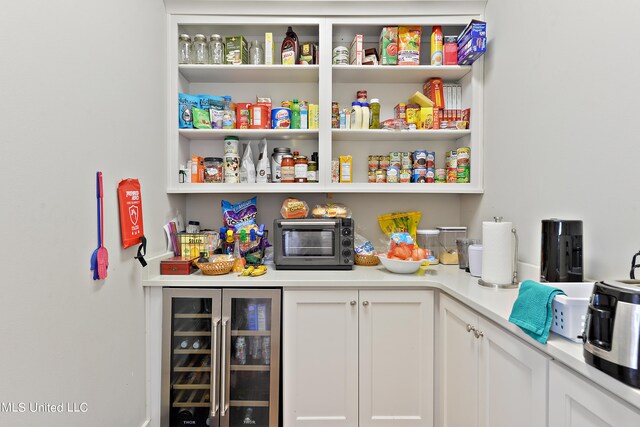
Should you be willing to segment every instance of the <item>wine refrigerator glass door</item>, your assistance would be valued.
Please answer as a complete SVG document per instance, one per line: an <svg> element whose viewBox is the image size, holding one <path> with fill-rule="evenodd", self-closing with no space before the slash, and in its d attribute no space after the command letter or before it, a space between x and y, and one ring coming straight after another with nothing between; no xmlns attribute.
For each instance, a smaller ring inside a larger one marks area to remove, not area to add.
<svg viewBox="0 0 640 427"><path fill-rule="evenodd" d="M223 305L221 326L223 347L222 352L222 373L220 393L220 414L222 427L232 427L250 425L261 427L277 427L279 412L280 316L281 290L225 290L223 292Z"/></svg>
<svg viewBox="0 0 640 427"><path fill-rule="evenodd" d="M220 419L219 404L220 355L221 290L163 289L163 320L162 427L218 427Z"/></svg>

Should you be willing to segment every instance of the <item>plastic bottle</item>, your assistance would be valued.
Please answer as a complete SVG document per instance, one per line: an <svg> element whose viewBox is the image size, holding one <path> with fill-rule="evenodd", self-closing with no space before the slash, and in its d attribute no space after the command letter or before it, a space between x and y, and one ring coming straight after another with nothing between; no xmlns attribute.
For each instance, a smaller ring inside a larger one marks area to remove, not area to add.
<svg viewBox="0 0 640 427"><path fill-rule="evenodd" d="M370 109L371 117L369 129L381 129L380 120L380 106L379 99L371 99Z"/></svg>
<svg viewBox="0 0 640 427"><path fill-rule="evenodd" d="M289 26L286 33L286 36L283 41L281 49L281 60L283 65L294 65L298 63L299 53L299 40L295 32L293 31L291 26Z"/></svg>
<svg viewBox="0 0 640 427"><path fill-rule="evenodd" d="M224 100L223 123L223 129L235 129L236 125L235 116L235 112L231 105L231 96L224 96Z"/></svg>
<svg viewBox="0 0 640 427"><path fill-rule="evenodd" d="M240 251L240 236L236 234L234 248L232 256L233 260L234 260L231 271L235 273L243 271L244 267Z"/></svg>
<svg viewBox="0 0 640 427"><path fill-rule="evenodd" d="M294 99L293 102L291 110L291 129L300 129L300 105L298 99Z"/></svg>
<svg viewBox="0 0 640 427"><path fill-rule="evenodd" d="M431 38L431 65L438 65L438 66L443 64L443 35L442 31L441 26L433 26Z"/></svg>
<svg viewBox="0 0 640 427"><path fill-rule="evenodd" d="M366 103L361 103L362 120L361 129L369 129L370 123L370 113L369 104L365 102Z"/></svg>
<svg viewBox="0 0 640 427"><path fill-rule="evenodd" d="M361 106L359 102L352 102L351 115L350 113L351 119L351 129L360 129L362 124L362 113Z"/></svg>

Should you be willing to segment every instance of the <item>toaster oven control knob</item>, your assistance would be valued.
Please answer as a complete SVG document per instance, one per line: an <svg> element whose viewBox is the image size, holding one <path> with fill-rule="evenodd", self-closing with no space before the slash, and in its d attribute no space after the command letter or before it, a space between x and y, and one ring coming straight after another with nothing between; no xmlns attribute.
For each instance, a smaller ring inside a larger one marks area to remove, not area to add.
<svg viewBox="0 0 640 427"><path fill-rule="evenodd" d="M347 258L351 256L352 252L350 250L346 249L342 251L342 253L343 257Z"/></svg>
<svg viewBox="0 0 640 427"><path fill-rule="evenodd" d="M343 246L347 247L351 245L351 239L346 238L342 240L342 246Z"/></svg>
<svg viewBox="0 0 640 427"><path fill-rule="evenodd" d="M342 235L345 236L351 236L352 232L353 231L349 228L346 228L342 230Z"/></svg>

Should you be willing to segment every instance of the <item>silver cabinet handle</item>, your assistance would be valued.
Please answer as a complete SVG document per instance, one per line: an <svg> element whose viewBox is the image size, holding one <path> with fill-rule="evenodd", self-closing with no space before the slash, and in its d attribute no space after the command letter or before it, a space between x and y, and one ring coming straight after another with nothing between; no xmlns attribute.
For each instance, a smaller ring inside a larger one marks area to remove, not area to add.
<svg viewBox="0 0 640 427"><path fill-rule="evenodd" d="M474 329L474 332L475 338L479 338L484 336L483 332L476 329Z"/></svg>
<svg viewBox="0 0 640 427"><path fill-rule="evenodd" d="M221 365L221 392L220 390L221 396L220 400L221 404L221 416L224 417L228 408L225 404L226 396L226 373L227 369L226 356L226 327L229 322L228 319L223 318L222 323L222 336Z"/></svg>
<svg viewBox="0 0 640 427"><path fill-rule="evenodd" d="M368 306L369 304L369 302L365 300L365 301L362 302L363 306Z"/></svg>
<svg viewBox="0 0 640 427"><path fill-rule="evenodd" d="M215 363L217 356L218 351L217 346L218 325L221 320L218 318L212 319L211 330L211 356L210 360L212 372L210 376L210 401L211 405L210 417L215 417L219 408L219 405L216 394L217 368L217 363Z"/></svg>
<svg viewBox="0 0 640 427"><path fill-rule="evenodd" d="M470 324L467 324L466 327L467 332L475 331L475 327Z"/></svg>
<svg viewBox="0 0 640 427"><path fill-rule="evenodd" d="M358 303L354 300L351 300L350 303L351 306L354 306Z"/></svg>

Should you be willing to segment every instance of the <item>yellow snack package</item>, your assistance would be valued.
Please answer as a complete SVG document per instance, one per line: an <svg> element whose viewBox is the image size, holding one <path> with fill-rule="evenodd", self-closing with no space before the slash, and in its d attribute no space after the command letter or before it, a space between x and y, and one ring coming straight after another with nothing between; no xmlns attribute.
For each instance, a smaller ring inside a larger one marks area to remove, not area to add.
<svg viewBox="0 0 640 427"><path fill-rule="evenodd" d="M381 230L390 238L393 233L402 232L409 233L416 243L416 234L422 213L420 212L405 212L403 213L391 213L378 216L378 219Z"/></svg>

